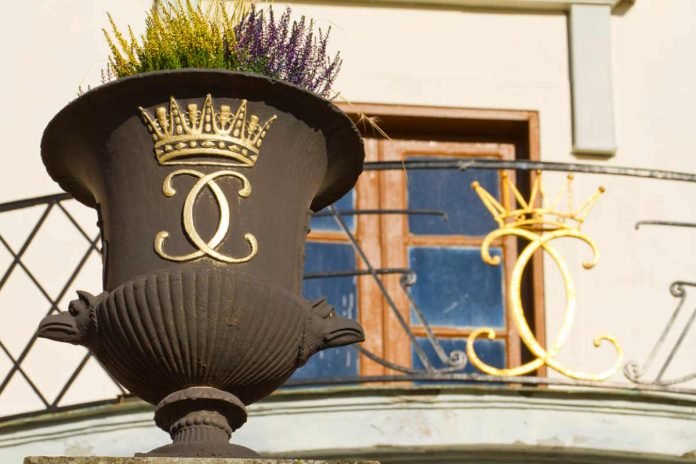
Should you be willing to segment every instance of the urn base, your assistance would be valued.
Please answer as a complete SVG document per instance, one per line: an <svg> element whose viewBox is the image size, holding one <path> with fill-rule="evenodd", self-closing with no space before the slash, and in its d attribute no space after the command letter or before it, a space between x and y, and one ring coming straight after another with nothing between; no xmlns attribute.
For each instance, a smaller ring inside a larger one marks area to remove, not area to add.
<svg viewBox="0 0 696 464"><path fill-rule="evenodd" d="M254 451L245 447L229 443L231 434L245 423L247 418L246 408L238 398L230 393L211 387L192 387L177 391L167 396L157 405L154 418L156 425L170 434L174 442L145 453L138 453L135 457L210 457L233 458L255 458L260 456Z"/></svg>
<svg viewBox="0 0 696 464"><path fill-rule="evenodd" d="M247 463L246 459L252 459L256 460L260 457L258 453L246 447L229 443L210 443L201 442L197 443L175 443L163 446L146 453L136 453L135 457L140 458L219 458L244 459Z"/></svg>
<svg viewBox="0 0 696 464"><path fill-rule="evenodd" d="M189 459L181 460L171 458L145 457L128 458L122 457L78 457L56 456L31 456L25 458L24 464L182 464L185 462L191 464ZM376 461L369 461L345 459L325 461L323 460L305 460L265 458L267 459L237 458L220 460L219 458L202 458L194 460L195 464L380 464Z"/></svg>

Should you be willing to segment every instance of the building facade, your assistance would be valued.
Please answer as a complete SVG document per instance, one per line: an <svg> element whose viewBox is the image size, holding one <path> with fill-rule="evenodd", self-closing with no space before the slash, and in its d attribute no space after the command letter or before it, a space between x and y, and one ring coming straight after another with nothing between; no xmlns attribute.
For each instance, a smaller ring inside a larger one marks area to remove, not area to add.
<svg viewBox="0 0 696 464"><path fill-rule="evenodd" d="M327 296L341 314L361 320L367 336L361 350L347 348L321 354L293 377L294 385L251 407L249 421L232 440L272 456L326 457L365 456L388 462L683 462L696 448L696 393L690 353L693 348L691 279L696 210L689 200L696 191L691 109L696 103L696 66L690 58L696 38L696 3L691 0L376 0L291 3L294 14L312 17L319 28L331 28L331 45L344 59L335 102L358 122L366 146L366 169L354 191L313 220L305 267L305 296ZM13 463L26 455L128 455L164 444L168 437L153 425L151 407L127 395L84 349L33 338L38 322L48 311L65 308L78 288L98 292L102 286L98 234L94 212L63 196L19 202L60 192L42 166L39 153L40 134L52 116L83 89L97 85L108 51L101 33L109 10L118 24L140 26L151 0L87 1L14 2L0 29L6 60L3 132L6 141L0 207L0 456ZM590 247L576 240L561 240L556 249L569 270L577 305L571 318L566 310L572 288L553 256L534 253L516 291L512 272L526 244L511 238L494 241L491 254L502 259L497 267L482 261L480 249L497 222L470 184L476 180L506 207L513 204L512 184L528 199L540 175L549 200L568 185L567 172L573 173L571 195L563 194L557 208L574 211L604 187L580 229L598 246L601 258L591 270L582 265L593 257ZM527 344L514 310L514 294L519 294L525 322L550 359L513 378L499 376L539 358ZM497 337L473 343L479 366L466 349L473 332L489 326ZM595 338L607 334L619 349L608 339L594 347Z"/></svg>

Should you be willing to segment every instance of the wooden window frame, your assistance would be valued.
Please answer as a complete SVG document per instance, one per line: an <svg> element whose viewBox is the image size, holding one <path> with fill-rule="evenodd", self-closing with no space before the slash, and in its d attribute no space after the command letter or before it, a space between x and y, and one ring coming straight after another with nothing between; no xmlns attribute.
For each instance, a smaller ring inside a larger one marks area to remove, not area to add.
<svg viewBox="0 0 696 464"><path fill-rule="evenodd" d="M438 140L437 154L443 155L441 149L446 147L450 155L525 159L534 161L539 159L539 119L536 111L471 109L362 103L337 105L356 121L365 141L366 162L396 160L393 149L385 149L384 137L370 125L365 123L363 114L375 119L392 140L388 143L393 147L400 146L402 154L409 151L409 144L423 155L423 141ZM411 342L394 316L378 286L369 275L356 278L358 313L367 335L364 347L376 355L405 366L411 365ZM357 215L355 219L355 236L373 267L408 267L407 250L409 243L395 245L387 243L388 230L395 227L403 238L408 236L404 231L409 219L398 215ZM356 185L355 209L404 208L406 195L402 171L365 171ZM545 324L543 292L543 258L535 255L532 261L532 270L525 285L531 291L526 295L528 316L539 341L545 343ZM527 361L531 357L521 346L505 297L504 301L507 338L506 345L507 365L512 367ZM398 275L384 275L381 280L407 322L410 315L410 305L400 286ZM361 355L359 362L361 376L394 375L393 371ZM312 231L309 236L310 241L328 243L350 243L342 232ZM502 243L506 259L503 265L506 287L518 245L511 239ZM433 327L435 334L444 338L467 336L470 330ZM465 238L442 237L441 244L474 244ZM413 333L417 336L424 335L424 329L411 325ZM531 180L520 175L522 189ZM356 256L358 269L366 269L365 264ZM546 375L545 369L541 368L535 374ZM452 142L468 142L464 146ZM436 244L428 237L428 243Z"/></svg>
<svg viewBox="0 0 696 464"><path fill-rule="evenodd" d="M402 161L413 155L455 158L491 158L505 160L514 160L514 146L506 144L418 141L379 141L379 158L383 161ZM382 255L387 266L394 268L409 268L408 248L412 246L457 246L480 247L484 237L453 235L417 235L409 232L408 217L401 215L389 215L382 218ZM511 365L521 365L520 341L506 294L506 288L517 253L516 240L512 237L502 240L497 240L492 244L503 249L503 307L506 326L500 330L496 329L497 338L506 340L506 364ZM409 337L405 334L395 318L384 312L385 339L389 341L384 353L386 359L401 365L410 365L412 356ZM381 193L382 207L389 209L408 209L408 195L405 177L406 172L393 170L382 172ZM400 285L400 276L389 275L384 277L385 285L404 318L409 321L411 331L418 337L426 336L425 328L410 321L410 304ZM439 338L465 338L478 327L454 328L431 326L433 334ZM500 185L499 192L504 191Z"/></svg>

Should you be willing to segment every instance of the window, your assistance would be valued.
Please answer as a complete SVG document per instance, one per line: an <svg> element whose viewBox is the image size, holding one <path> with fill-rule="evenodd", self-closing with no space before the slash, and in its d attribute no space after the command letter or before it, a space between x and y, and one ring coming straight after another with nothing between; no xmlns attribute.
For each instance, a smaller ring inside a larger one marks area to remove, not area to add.
<svg viewBox="0 0 696 464"><path fill-rule="evenodd" d="M501 367L519 365L526 358L508 311L505 284L517 254L517 243L512 237L495 243L495 252L503 258L501 267L492 267L483 262L479 253L483 237L497 226L470 185L476 179L493 195L500 197L501 172L494 170L403 170L365 171L354 189L336 204L337 210L388 210L387 214L342 215L346 227L351 231L372 267L385 270L412 269L417 279L411 286L402 287L403 273L386 273L379 276L398 313L394 312L378 285L370 275L341 275L343 271L358 270L365 273L367 266L333 218L319 215L313 219L306 255L304 293L309 300L325 296L344 317L359 317L366 331L365 348L378 357L405 368L422 369L424 360L436 368L447 367L443 355L452 359L465 351L467 337L473 329L484 326L495 328L498 337L496 341L478 340L476 347L480 357L489 364ZM403 108L387 107L387 111L399 112L399 117L385 120L397 129L386 131L395 138L388 140L366 137L366 161L441 160L476 158L514 159L516 154L528 155L532 145L529 134L536 130L527 127L519 141L510 135L510 120L488 112L472 112L498 118L504 128L496 133L495 124L485 125L479 120L460 128L452 127L452 119L443 118L439 124L414 124L428 122L423 116L405 117ZM398 373L346 347L318 354L294 375L294 379L392 375ZM530 320L540 321L540 264L527 279ZM437 347L429 342L424 318L438 342ZM415 132L416 127L440 128L440 133ZM429 110L430 123L437 120L439 110ZM527 119L513 113L528 124L535 114L522 112ZM375 107L360 111L373 115ZM475 372L469 364L462 372ZM334 273L329 278L318 273ZM468 134L472 129L483 135ZM406 209L411 214L399 214Z"/></svg>
<svg viewBox="0 0 696 464"><path fill-rule="evenodd" d="M325 297L336 309L337 314L343 317L352 318L358 317L358 282L356 276L348 276L318 277L323 273L334 273L356 269L357 259L354 249L347 236L332 217L322 216L312 218L312 229L311 238L306 245L305 258L305 278L303 289L304 297L311 301ZM322 351L312 357L305 366L294 374L294 379L315 379L325 377L355 377L360 375L357 352L351 346ZM336 203L336 207L342 210L351 210L355 208L355 190L353 190ZM351 233L356 233L356 220L352 215L343 219Z"/></svg>

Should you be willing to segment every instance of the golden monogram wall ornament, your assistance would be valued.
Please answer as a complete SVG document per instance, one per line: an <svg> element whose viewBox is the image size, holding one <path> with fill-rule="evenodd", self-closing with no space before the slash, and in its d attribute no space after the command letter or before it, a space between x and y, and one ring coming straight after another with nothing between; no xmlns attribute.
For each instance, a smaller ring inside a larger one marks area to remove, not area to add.
<svg viewBox="0 0 696 464"><path fill-rule="evenodd" d="M470 362L484 373L495 376L517 376L529 373L545 365L572 379L595 381L606 380L620 370L623 357L623 352L616 339L609 335L601 335L594 340L594 346L599 347L604 340L613 346L617 354L614 365L603 372L595 374L571 370L554 358L567 340L576 310L576 291L566 261L550 243L559 238L575 238L587 244L592 252L592 259L583 263L583 268L590 269L598 263L599 253L595 242L579 229L590 210L604 191L602 186L574 212L571 185L574 176L568 175L567 182L555 198L548 204L541 181L541 172L537 172L529 199L525 199L507 175L503 172L502 189L503 202L507 204L511 192L517 203L517 209L512 209L503 205L475 181L472 186L494 218L499 227L486 236L481 247L481 258L490 265L500 265L500 256L491 256L490 247L495 240L507 236L523 237L529 242L520 254L513 267L509 285L509 297L513 318L522 341L536 358L520 366L502 369L491 366L482 361L475 352L474 341L482 335L491 340L495 339L495 331L491 328L478 328L468 336L466 352ZM566 302L562 326L557 337L549 349L544 348L535 337L525 317L521 296L521 281L525 268L535 251L540 249L547 253L558 267L565 284ZM556 208L565 194L568 199L568 213L563 213ZM538 199L542 206L537 207Z"/></svg>
<svg viewBox="0 0 696 464"><path fill-rule="evenodd" d="M202 110L195 104L188 105L183 113L174 97L170 98L169 112L164 106L157 107L154 118L141 107L139 108L154 143L155 156L160 165L210 166L252 168L258 159L260 148L270 126L278 118L274 115L261 125L257 116L251 115L247 118L247 101L243 100L234 115L229 105L221 105L219 111L215 110L211 95L207 94ZM230 208L228 199L217 181L221 178L230 177L239 180L240 187L236 194L241 198L247 198L251 195L252 187L247 177L242 173L227 168L208 173L190 167L176 170L165 177L162 188L163 196L170 198L176 194L172 181L177 176L191 176L197 179L185 199L182 214L184 233L197 250L183 255L171 255L164 250L169 231L161 231L156 234L154 245L156 253L164 259L177 262L191 261L205 256L226 263L242 263L251 260L258 252L258 241L252 233L245 233L244 238L249 246L249 254L239 258L228 256L217 250L228 233L230 225ZM219 221L213 237L207 241L200 236L194 221L194 210L197 198L204 189L210 189L219 211Z"/></svg>

